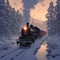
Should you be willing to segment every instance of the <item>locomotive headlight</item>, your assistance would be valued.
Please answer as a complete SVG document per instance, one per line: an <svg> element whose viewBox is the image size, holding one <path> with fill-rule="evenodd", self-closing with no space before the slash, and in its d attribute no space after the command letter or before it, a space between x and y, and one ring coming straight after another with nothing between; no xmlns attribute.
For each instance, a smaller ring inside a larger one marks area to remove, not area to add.
<svg viewBox="0 0 60 60"><path fill-rule="evenodd" d="M27 30L27 26L25 26L22 28L26 31Z"/></svg>

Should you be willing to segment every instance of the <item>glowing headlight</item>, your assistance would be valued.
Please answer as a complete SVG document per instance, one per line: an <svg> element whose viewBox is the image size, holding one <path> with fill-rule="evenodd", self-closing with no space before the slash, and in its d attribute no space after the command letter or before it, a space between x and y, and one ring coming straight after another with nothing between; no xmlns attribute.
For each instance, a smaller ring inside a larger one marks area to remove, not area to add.
<svg viewBox="0 0 60 60"><path fill-rule="evenodd" d="M27 30L27 26L24 26L23 29L26 30Z"/></svg>

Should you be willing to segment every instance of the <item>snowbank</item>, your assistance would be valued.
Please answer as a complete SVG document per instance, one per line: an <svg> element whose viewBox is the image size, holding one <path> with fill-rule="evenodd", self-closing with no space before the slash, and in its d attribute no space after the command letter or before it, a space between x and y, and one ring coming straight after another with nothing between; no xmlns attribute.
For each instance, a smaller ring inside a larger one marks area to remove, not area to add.
<svg viewBox="0 0 60 60"><path fill-rule="evenodd" d="M0 55L0 60L37 60L36 56L35 56L35 54L38 48L40 48L40 46L45 39L47 39L47 36L44 36L43 38L40 38L35 41L35 43L32 44L31 47L28 48L20 48L17 45L14 44L11 44L11 42L15 41L16 42L15 38L13 38L14 40L6 40L6 42L9 42L9 43L7 43L7 46L12 47L7 50L5 50L4 51L2 50L0 52L1 55ZM10 41L10 42L9 42ZM14 47L15 46L15 47Z"/></svg>
<svg viewBox="0 0 60 60"><path fill-rule="evenodd" d="M48 45L47 48L48 46L47 52L48 52L47 56L48 60L60 60L60 37L56 35L57 36L51 36L53 37L49 36L47 40Z"/></svg>

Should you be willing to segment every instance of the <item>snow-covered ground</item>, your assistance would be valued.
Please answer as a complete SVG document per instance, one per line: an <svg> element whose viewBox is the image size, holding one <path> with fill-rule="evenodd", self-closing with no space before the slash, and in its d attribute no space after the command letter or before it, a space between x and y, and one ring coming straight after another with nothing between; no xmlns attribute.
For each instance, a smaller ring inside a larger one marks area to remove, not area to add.
<svg viewBox="0 0 60 60"><path fill-rule="evenodd" d="M15 36L16 37L12 37L10 40L6 39L0 39L0 60L37 60L36 56L35 55L35 54L37 50L40 46L40 44L41 44L44 39L45 41L46 36L40 39L40 38L35 41L35 43L32 43L31 47L29 47L25 48L27 47L23 48L25 47L22 48L16 45L16 38L19 38Z"/></svg>
<svg viewBox="0 0 60 60"><path fill-rule="evenodd" d="M48 55L47 53L47 59L50 60L60 60L60 36L56 35L57 36L52 36L48 37L47 42L48 46L46 47L48 48L47 51Z"/></svg>
<svg viewBox="0 0 60 60"><path fill-rule="evenodd" d="M5 39L0 39L0 60L37 60L36 54L38 51L38 49L40 49L42 44L43 44L44 40L45 42L46 40L47 46L44 47L48 48L46 50L47 53L46 56L46 60L60 60L60 37L59 36L55 36L51 37L45 36L36 40L35 43L32 43L31 47L27 47L23 48L25 47L20 47L16 45L16 41L18 37L16 36L14 37L13 37L9 40L7 39L3 40ZM43 52L44 51L42 51L42 52ZM40 51L41 51L41 50L40 50Z"/></svg>

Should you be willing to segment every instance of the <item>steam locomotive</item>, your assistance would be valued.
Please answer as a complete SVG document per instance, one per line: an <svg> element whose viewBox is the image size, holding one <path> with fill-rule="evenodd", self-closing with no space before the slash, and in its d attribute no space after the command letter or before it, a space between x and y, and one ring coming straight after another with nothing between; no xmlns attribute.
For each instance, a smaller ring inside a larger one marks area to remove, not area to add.
<svg viewBox="0 0 60 60"><path fill-rule="evenodd" d="M22 30L21 36L18 37L20 38L16 41L17 45L22 46L29 46L33 43L34 43L37 38L40 37L40 31L37 30L39 29L34 28L36 29L31 29L25 26L24 26Z"/></svg>

